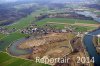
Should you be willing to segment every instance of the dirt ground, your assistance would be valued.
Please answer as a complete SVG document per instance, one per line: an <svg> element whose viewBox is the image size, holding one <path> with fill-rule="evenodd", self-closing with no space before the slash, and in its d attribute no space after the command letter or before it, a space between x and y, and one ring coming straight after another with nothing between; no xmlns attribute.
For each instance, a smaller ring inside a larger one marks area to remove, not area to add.
<svg viewBox="0 0 100 66"><path fill-rule="evenodd" d="M27 40L19 45L19 48L24 49L30 48L42 45L47 44L53 43L56 42L63 41L68 39L70 38L64 36L68 34L66 33L51 33L53 34L48 34L48 35L41 37L36 38L38 39L31 39ZM70 37L71 37L71 36L70 35ZM63 37L63 38L62 39L62 37Z"/></svg>
<svg viewBox="0 0 100 66"><path fill-rule="evenodd" d="M77 66L84 65L82 63L78 64L77 61L78 61L77 57L86 57L86 56L84 52L80 50L79 52L75 52L71 51L74 50L71 48L73 48L69 41L70 41L77 36L74 35L76 34L70 33L52 33L47 35L46 36L40 37L39 37L36 39L30 39L22 43L19 47L20 48L24 49L28 48L32 48L33 46L33 50L32 54L24 55L19 56L19 57L33 60L36 60L36 57L44 58L45 56L51 58L63 58L64 57L72 59L67 63L61 64L61 65L54 63L53 64L49 63L47 64L58 66L62 66L66 65L64 66L68 65L73 66ZM86 65L89 66L89 64ZM77 43L79 43L78 41Z"/></svg>
<svg viewBox="0 0 100 66"><path fill-rule="evenodd" d="M29 59L35 59L37 57L41 57L41 58L45 56L49 56L50 58L63 57L66 55L70 54L72 51L72 47L69 41L74 37L75 37L75 34L69 33L53 33L49 34L40 38L40 37L36 39L31 40L33 39L31 39L24 42L18 47L24 49L29 48L33 48L33 50L32 54L19 56L20 57L24 57L25 59L25 57Z"/></svg>

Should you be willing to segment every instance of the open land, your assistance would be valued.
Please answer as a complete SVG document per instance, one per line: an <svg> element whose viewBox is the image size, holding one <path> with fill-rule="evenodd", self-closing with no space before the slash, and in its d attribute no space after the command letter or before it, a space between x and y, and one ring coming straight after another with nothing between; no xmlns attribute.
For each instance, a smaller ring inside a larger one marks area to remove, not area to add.
<svg viewBox="0 0 100 66"><path fill-rule="evenodd" d="M38 16L42 14L51 14L51 10L43 8L42 8L34 12L33 12L29 15L24 18L23 18L12 24L11 25L5 26L2 28L7 28L9 30L14 29L12 28L16 29L15 31L8 34L4 34L0 33L0 51L4 51L2 52L0 52L0 65L3 66L28 66L49 66L49 65L38 63L35 62L35 58L38 56L42 58L42 57L46 56L50 58L63 57L67 57L65 56L72 58L70 61L71 61L68 65L72 66L87 65L85 64L77 64L76 62L76 58L77 56L82 57L89 57L88 54L84 54L88 51L86 51L84 45L83 47L83 42L81 41L83 38L79 36L77 36L79 32L79 35L84 35L85 32L93 30L96 28L100 27L98 23L96 21L92 20L79 19L71 18L61 18L57 17L51 18L42 18L41 20L37 20L36 22L36 16ZM19 43L21 44L16 47L23 50L28 49L32 49L32 53L27 54L23 55L15 56L13 57L11 53L9 53L7 49L8 49L12 44L22 38L29 38L23 42ZM32 34L24 33L23 33L20 31L24 29L26 29L26 33L28 31L29 33L32 32ZM34 38L30 38L30 36L33 37L36 32L38 36L37 36ZM39 30L42 31L44 31L45 34L42 35L42 32L39 32ZM54 64L53 65L58 66L60 64L52 63ZM29 25L33 25L33 24L38 26L29 27L31 26ZM35 29L39 29L35 31L32 30ZM38 33L41 33L41 35L38 35ZM59 10L59 12L63 12L61 11ZM57 12L53 12L58 14ZM48 64L52 65L52 64L48 63ZM47 26L50 25L49 27ZM65 63L64 65L66 65ZM27 59L29 60L26 60Z"/></svg>

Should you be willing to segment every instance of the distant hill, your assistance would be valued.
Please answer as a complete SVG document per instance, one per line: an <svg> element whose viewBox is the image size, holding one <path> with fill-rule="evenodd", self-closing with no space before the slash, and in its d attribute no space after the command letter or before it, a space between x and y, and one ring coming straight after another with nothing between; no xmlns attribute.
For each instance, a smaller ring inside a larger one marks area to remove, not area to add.
<svg viewBox="0 0 100 66"><path fill-rule="evenodd" d="M86 7L93 8L100 10L100 4L89 4L91 5L86 5Z"/></svg>
<svg viewBox="0 0 100 66"><path fill-rule="evenodd" d="M64 3L68 2L72 3L70 2L76 3L80 3L81 2L85 3L89 2L92 3L96 1L96 0L0 0L0 3L9 2L11 2L21 1L26 2L24 1L28 2L30 1L37 2L46 2L59 3ZM100 0L97 0L98 1Z"/></svg>

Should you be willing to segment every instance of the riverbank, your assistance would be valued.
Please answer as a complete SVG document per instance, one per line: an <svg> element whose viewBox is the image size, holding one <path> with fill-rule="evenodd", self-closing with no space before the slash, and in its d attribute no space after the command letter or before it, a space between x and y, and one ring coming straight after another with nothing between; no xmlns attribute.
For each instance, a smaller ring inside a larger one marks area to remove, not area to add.
<svg viewBox="0 0 100 66"><path fill-rule="evenodd" d="M97 36L94 36L93 39L93 43L95 47L98 54L100 54L100 44Z"/></svg>

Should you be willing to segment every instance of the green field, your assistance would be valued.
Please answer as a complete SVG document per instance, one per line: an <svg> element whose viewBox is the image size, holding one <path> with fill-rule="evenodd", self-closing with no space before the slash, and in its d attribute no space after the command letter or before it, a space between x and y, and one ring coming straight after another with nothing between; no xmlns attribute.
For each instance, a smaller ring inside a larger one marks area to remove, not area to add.
<svg viewBox="0 0 100 66"><path fill-rule="evenodd" d="M23 34L16 32L14 33L13 33L7 36L0 40L0 51L4 51L12 42L18 40L18 39L28 36L25 34Z"/></svg>
<svg viewBox="0 0 100 66"><path fill-rule="evenodd" d="M58 23L66 23L70 25L71 24L78 23L91 24L98 24L94 21L90 20L85 20L75 19L61 18L48 18L44 19L40 21L39 21L35 23L39 26L42 26L50 22L52 22L57 23L52 25L56 26L56 28L61 29L63 29L65 25L64 24L56 24ZM76 31L81 32L87 31L93 29L95 29L95 27L91 26L91 27L77 26L73 26L73 29L74 27Z"/></svg>
<svg viewBox="0 0 100 66"><path fill-rule="evenodd" d="M1 40L4 36L5 38L5 35L0 33L0 38Z"/></svg>
<svg viewBox="0 0 100 66"><path fill-rule="evenodd" d="M21 29L27 26L32 23L33 19L34 21L33 12L32 14L26 17L21 19L13 24L5 27L11 29L13 28L20 29Z"/></svg>
<svg viewBox="0 0 100 66"><path fill-rule="evenodd" d="M40 21L39 21L35 24L39 25L43 25L49 22L54 22L61 23L65 23L74 24L75 22L79 23L92 24L96 24L96 22L91 20L84 20L76 19L64 18L47 18L45 19L44 19Z"/></svg>
<svg viewBox="0 0 100 66"><path fill-rule="evenodd" d="M98 15L100 15L100 12L94 12Z"/></svg>
<svg viewBox="0 0 100 66"><path fill-rule="evenodd" d="M93 27L89 27L79 26L74 26L75 30L78 32L87 32L89 30L93 30L97 28Z"/></svg>
<svg viewBox="0 0 100 66"><path fill-rule="evenodd" d="M51 66L49 65L44 64L33 62L35 61L31 61L22 59L9 56L7 53L1 52L0 53L0 66Z"/></svg>

